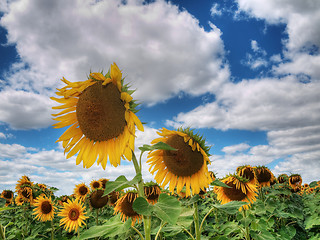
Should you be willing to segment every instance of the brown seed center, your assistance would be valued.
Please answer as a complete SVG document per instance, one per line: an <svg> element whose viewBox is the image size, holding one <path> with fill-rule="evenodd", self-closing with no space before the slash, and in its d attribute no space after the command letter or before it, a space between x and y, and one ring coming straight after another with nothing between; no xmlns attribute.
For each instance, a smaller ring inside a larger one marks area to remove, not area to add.
<svg viewBox="0 0 320 240"><path fill-rule="evenodd" d="M243 169L240 173L240 176L249 180L249 181L253 179L254 179L255 175L254 174L253 169L249 168L247 168Z"/></svg>
<svg viewBox="0 0 320 240"><path fill-rule="evenodd" d="M257 179L259 183L265 182L269 182L271 179L271 175L269 171L264 169L260 169L262 170L257 174Z"/></svg>
<svg viewBox="0 0 320 240"><path fill-rule="evenodd" d="M164 155L163 157L165 164L170 172L178 176L190 176L199 171L204 163L203 155L198 150L193 151L191 147L188 143L184 142L184 138L178 135L174 135L169 137L166 143L178 151L164 151Z"/></svg>
<svg viewBox="0 0 320 240"><path fill-rule="evenodd" d="M31 195L30 190L29 192L27 188L24 188L21 193L25 198L30 198Z"/></svg>
<svg viewBox="0 0 320 240"><path fill-rule="evenodd" d="M103 193L104 195L104 190L98 190L93 192L92 192L89 199L90 199L90 203L92 207L98 209L104 207L108 202L108 196L106 196L102 197Z"/></svg>
<svg viewBox="0 0 320 240"><path fill-rule="evenodd" d="M233 201L241 201L245 199L246 199L246 194L245 194L240 190L242 189L237 189L235 184L233 182L229 182L225 184L229 186L232 188L223 188L224 193L227 197Z"/></svg>
<svg viewBox="0 0 320 240"><path fill-rule="evenodd" d="M47 214L51 212L52 210L52 204L48 201L44 201L43 203L42 201L41 207L41 211L43 214Z"/></svg>
<svg viewBox="0 0 320 240"><path fill-rule="evenodd" d="M4 191L4 195L3 193L4 197L4 198L8 199L12 199L13 197L13 192L11 191Z"/></svg>
<svg viewBox="0 0 320 240"><path fill-rule="evenodd" d="M82 186L79 188L79 192L81 196L83 196L87 194L88 192L88 188L84 186Z"/></svg>
<svg viewBox="0 0 320 240"><path fill-rule="evenodd" d="M132 206L134 201L136 198L136 194L132 193L128 193L124 200L122 201L121 206L121 212L126 216L131 217L138 216L139 214L133 210Z"/></svg>
<svg viewBox="0 0 320 240"><path fill-rule="evenodd" d="M80 96L77 105L77 109L76 113L80 128L85 136L90 139L96 141L105 141L119 136L123 131L126 124L125 117L125 110L124 103L121 99L121 94L117 87L112 83L103 86L101 82L98 82L84 90L84 92Z"/></svg>
<svg viewBox="0 0 320 240"><path fill-rule="evenodd" d="M72 208L69 212L68 216L70 220L74 221L78 219L80 215L80 213L78 209L76 208Z"/></svg>
<svg viewBox="0 0 320 240"><path fill-rule="evenodd" d="M100 183L96 181L95 182L94 181L92 185L94 189L99 188L100 187Z"/></svg>

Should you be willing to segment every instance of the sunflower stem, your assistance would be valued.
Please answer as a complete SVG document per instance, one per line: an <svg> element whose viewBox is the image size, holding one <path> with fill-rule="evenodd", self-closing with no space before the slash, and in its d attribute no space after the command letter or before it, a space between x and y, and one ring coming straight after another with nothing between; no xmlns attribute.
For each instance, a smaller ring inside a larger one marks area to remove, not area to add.
<svg viewBox="0 0 320 240"><path fill-rule="evenodd" d="M54 229L53 218L51 221L51 240L54 240Z"/></svg>
<svg viewBox="0 0 320 240"><path fill-rule="evenodd" d="M155 237L155 240L157 240L158 236L159 236L162 229L167 223L165 222L163 223L162 223ZM161 236L160 235L160 237L161 237Z"/></svg>
<svg viewBox="0 0 320 240"><path fill-rule="evenodd" d="M6 239L5 236L5 229L0 223L0 235L1 239L5 240Z"/></svg>
<svg viewBox="0 0 320 240"><path fill-rule="evenodd" d="M145 236L145 240L151 240L151 216L143 216L144 228ZM132 152L132 161L134 165L137 176L139 174L141 174L141 155L140 158L140 166L133 151ZM141 197L146 198L144 192L144 183L142 177L141 179L138 183L138 195Z"/></svg>
<svg viewBox="0 0 320 240"><path fill-rule="evenodd" d="M209 211L204 217L200 225L200 233L202 230L202 228L205 220L213 210L215 210L214 206L213 209L212 207Z"/></svg>
<svg viewBox="0 0 320 240"><path fill-rule="evenodd" d="M96 224L98 227L99 223L99 209L96 209Z"/></svg>
<svg viewBox="0 0 320 240"><path fill-rule="evenodd" d="M199 203L195 202L193 203L194 211L194 216L193 214L194 220L195 230L196 236L196 240L200 240L201 239L201 235L199 223L199 219L198 204Z"/></svg>
<svg viewBox="0 0 320 240"><path fill-rule="evenodd" d="M245 220L245 229L244 233L245 237L246 240L250 240L250 237L249 224L248 225L246 220L247 218L246 209L242 209L243 216Z"/></svg>

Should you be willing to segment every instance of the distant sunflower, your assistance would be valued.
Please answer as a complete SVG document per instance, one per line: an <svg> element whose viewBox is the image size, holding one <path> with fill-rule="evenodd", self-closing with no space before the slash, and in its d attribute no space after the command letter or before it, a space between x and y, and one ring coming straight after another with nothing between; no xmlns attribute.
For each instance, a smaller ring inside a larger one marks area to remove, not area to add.
<svg viewBox="0 0 320 240"><path fill-rule="evenodd" d="M227 176L224 180L220 180L227 185L232 188L222 187L214 187L214 191L217 195L217 199L221 201L222 204L229 203L227 202L234 201L240 201L252 203L256 201L257 191L256 185L249 182L249 180L234 174L234 175ZM240 211L242 208L247 209L250 207L247 204L239 209Z"/></svg>
<svg viewBox="0 0 320 240"><path fill-rule="evenodd" d="M144 186L144 193L146 197L148 202L152 204L155 204L158 200L159 197L161 193L161 191L160 187L156 184L150 184L146 186Z"/></svg>
<svg viewBox="0 0 320 240"><path fill-rule="evenodd" d="M106 76L100 73L91 73L88 80L80 82L70 82L63 78L62 81L68 85L60 89L55 93L63 98L50 97L51 99L64 105L53 107L53 109L65 109L57 114L53 114L53 116L59 116L53 119L60 122L53 125L56 128L71 126L57 141L61 141L66 153L69 152L65 158L69 158L78 153L76 160L77 165L83 161L83 167L90 168L98 158L97 163L102 165L105 170L108 158L111 164L115 167L119 165L122 158L132 159L132 151L134 150L135 130L135 125L141 131L143 131L143 127L137 116L135 108L137 105L130 95L134 92L128 89L128 85L123 85L122 73L114 62Z"/></svg>
<svg viewBox="0 0 320 240"><path fill-rule="evenodd" d="M100 181L96 180L92 180L90 184L91 190L93 190L97 189L102 188L102 183Z"/></svg>
<svg viewBox="0 0 320 240"><path fill-rule="evenodd" d="M205 187L208 187L212 180L208 171L207 164L210 164L209 155L209 147L205 146L205 140L201 137L195 134L189 128L185 129L180 128L176 131L172 131L164 128L158 133L161 137L154 140L150 143L154 144L159 142L163 142L176 149L177 150L158 150L150 151L148 155L148 162L150 165L149 171L153 174L157 171L155 178L156 182L163 188L169 183L169 189L171 193L174 193L174 189L176 188L177 193L180 193L183 187L186 186L186 196L191 196L191 189L193 195L198 194L200 190Z"/></svg>
<svg viewBox="0 0 320 240"><path fill-rule="evenodd" d="M41 190L46 190L47 188L48 187L44 184L40 183L37 184L38 186Z"/></svg>
<svg viewBox="0 0 320 240"><path fill-rule="evenodd" d="M10 190L3 190L1 194L1 197L9 201L11 201L13 199L14 195L14 193Z"/></svg>
<svg viewBox="0 0 320 240"><path fill-rule="evenodd" d="M67 203L64 203L63 207L59 213L58 216L63 217L60 221L60 226L64 225L65 230L69 232L73 230L77 231L79 226L80 228L82 224L86 225L84 221L84 220L89 218L85 216L85 211L84 213L85 207L80 199L81 198L77 198L72 201L73 200L68 200Z"/></svg>
<svg viewBox="0 0 320 240"><path fill-rule="evenodd" d="M63 196L62 195L58 201L58 204L61 206L63 206L64 203L67 203L70 198L68 197L70 196L64 195Z"/></svg>
<svg viewBox="0 0 320 240"><path fill-rule="evenodd" d="M102 183L101 184L102 188L105 189L105 186L106 184L109 180L110 179L102 178L98 180Z"/></svg>
<svg viewBox="0 0 320 240"><path fill-rule="evenodd" d="M17 206L19 206L23 205L24 201L22 197L18 195L15 199L15 202Z"/></svg>
<svg viewBox="0 0 320 240"><path fill-rule="evenodd" d="M32 203L33 201L33 191L31 187L23 187L19 189L18 194L19 196L23 198L24 202L27 202Z"/></svg>
<svg viewBox="0 0 320 240"><path fill-rule="evenodd" d="M216 177L214 173L215 172L209 171L210 176L213 182L215 180L216 178Z"/></svg>
<svg viewBox="0 0 320 240"><path fill-rule="evenodd" d="M26 186L30 187L33 186L33 182L31 182L29 177L25 175L23 175L17 182L16 186L15 190L16 188L16 192L20 192L19 191L22 187Z"/></svg>
<svg viewBox="0 0 320 240"><path fill-rule="evenodd" d="M112 191L112 192L108 194L109 202L107 203L111 206L114 206L118 199L119 199L120 193L117 191Z"/></svg>
<svg viewBox="0 0 320 240"><path fill-rule="evenodd" d="M301 187L302 181L302 179L300 175L298 174L292 174L289 178L289 184L292 188Z"/></svg>
<svg viewBox="0 0 320 240"><path fill-rule="evenodd" d="M267 167L263 166L259 166L254 168L257 179L259 186L259 187L263 187L270 186L272 181L273 181L275 177L274 176L273 174Z"/></svg>
<svg viewBox="0 0 320 240"><path fill-rule="evenodd" d="M6 198L5 208L6 207L12 204L13 202L11 198L11 200L7 200Z"/></svg>
<svg viewBox="0 0 320 240"><path fill-rule="evenodd" d="M138 194L134 192L127 192L126 194L119 199L118 200L114 208L114 214L118 214L116 213L120 212L120 217L123 222L124 222L130 218L132 219L132 226L134 225L137 220L139 224L140 219L143 217L133 210L133 206L132 208L133 203L138 196Z"/></svg>
<svg viewBox="0 0 320 240"><path fill-rule="evenodd" d="M76 197L77 198L81 198L81 200L84 200L89 193L90 189L83 183L79 183L81 184L76 185L74 189L74 193Z"/></svg>
<svg viewBox="0 0 320 240"><path fill-rule="evenodd" d="M288 182L289 177L288 176L287 174L282 174L278 176L278 181L279 183L283 183Z"/></svg>
<svg viewBox="0 0 320 240"><path fill-rule="evenodd" d="M256 176L254 169L254 168L249 165L243 165L245 166L241 166L237 168L237 171L236 171L239 176L245 178L249 180L249 182L255 185L256 184L258 184Z"/></svg>
<svg viewBox="0 0 320 240"><path fill-rule="evenodd" d="M96 209L99 209L105 206L108 202L108 195L102 197L104 193L104 190L98 189L93 191L92 191L89 196L89 200L90 206Z"/></svg>
<svg viewBox="0 0 320 240"><path fill-rule="evenodd" d="M36 219L44 222L45 221L50 221L53 219L56 208L52 202L51 197L50 198L46 197L43 193L43 195L41 195L37 198L36 198L34 202L34 206L37 207L32 211L34 211L33 215L37 215L35 217Z"/></svg>

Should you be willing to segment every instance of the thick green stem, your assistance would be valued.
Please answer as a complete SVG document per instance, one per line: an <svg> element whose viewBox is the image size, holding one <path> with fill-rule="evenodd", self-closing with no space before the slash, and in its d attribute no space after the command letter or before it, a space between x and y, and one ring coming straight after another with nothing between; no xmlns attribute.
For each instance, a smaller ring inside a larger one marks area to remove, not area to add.
<svg viewBox="0 0 320 240"><path fill-rule="evenodd" d="M145 240L151 240L151 216L143 216L144 228L145 236ZM137 174L141 174L141 155L140 158L140 164L139 164L133 151L132 152L132 161L134 165L136 173ZM145 198L144 189L144 183L142 177L141 179L138 183L138 195Z"/></svg>
<svg viewBox="0 0 320 240"><path fill-rule="evenodd" d="M51 240L54 240L54 227L53 220L51 220Z"/></svg>
<svg viewBox="0 0 320 240"><path fill-rule="evenodd" d="M0 224L0 235L1 239L5 240L6 239L5 236L5 231L4 227Z"/></svg>
<svg viewBox="0 0 320 240"><path fill-rule="evenodd" d="M245 221L245 231L244 235L245 233L245 238L246 240L250 240L250 237L249 224L248 225L246 220L247 218L246 213L246 209L242 209L243 216Z"/></svg>
<svg viewBox="0 0 320 240"><path fill-rule="evenodd" d="M194 216L193 214L194 220L195 230L196 236L196 240L200 240L201 239L201 235L199 223L199 217L198 206L197 202L195 202L193 203L194 211Z"/></svg>

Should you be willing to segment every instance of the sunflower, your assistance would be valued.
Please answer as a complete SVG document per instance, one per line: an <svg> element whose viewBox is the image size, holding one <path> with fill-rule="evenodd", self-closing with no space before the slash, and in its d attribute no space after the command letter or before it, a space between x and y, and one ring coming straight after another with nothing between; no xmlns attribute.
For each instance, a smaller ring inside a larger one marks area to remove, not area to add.
<svg viewBox="0 0 320 240"><path fill-rule="evenodd" d="M288 182L289 177L288 176L287 174L282 174L278 176L278 182L280 183L284 183Z"/></svg>
<svg viewBox="0 0 320 240"><path fill-rule="evenodd" d="M89 193L90 190L89 189L84 183L79 183L81 184L76 185L74 189L74 193L77 199L78 197L81 198L81 200L84 200Z"/></svg>
<svg viewBox="0 0 320 240"><path fill-rule="evenodd" d="M13 199L14 195L12 191L10 190L3 190L0 197L1 197L9 201L11 201Z"/></svg>
<svg viewBox="0 0 320 240"><path fill-rule="evenodd" d="M102 188L102 182L98 180L99 181L95 180L92 180L90 184L91 190L93 190L97 189Z"/></svg>
<svg viewBox="0 0 320 240"><path fill-rule="evenodd" d="M214 191L217 195L217 199L221 201L222 204L229 203L227 202L234 201L240 201L252 203L256 201L257 191L256 185L252 183L247 179L246 179L234 174L235 175L230 175L221 181L227 185L232 188L214 186ZM240 210L243 208L248 210L249 206L250 205L245 205L238 210Z"/></svg>
<svg viewBox="0 0 320 240"><path fill-rule="evenodd" d="M92 191L89 196L89 200L90 206L96 209L98 209L104 207L108 202L108 194L107 196L103 196L104 192L104 190L98 189L93 191Z"/></svg>
<svg viewBox="0 0 320 240"><path fill-rule="evenodd" d="M118 199L119 199L120 193L117 191L112 191L112 192L108 194L109 202L107 203L111 206L114 206Z"/></svg>
<svg viewBox="0 0 320 240"><path fill-rule="evenodd" d="M213 182L216 178L216 177L213 171L209 171L210 176Z"/></svg>
<svg viewBox="0 0 320 240"><path fill-rule="evenodd" d="M259 186L260 187L270 186L271 184L271 182L273 182L275 177L274 176L273 174L267 167L263 166L259 166L254 168L256 176Z"/></svg>
<svg viewBox="0 0 320 240"><path fill-rule="evenodd" d="M16 192L20 192L19 191L22 187L26 186L30 187L33 186L33 182L31 182L29 177L25 175L23 175L17 182L16 186L15 190L16 188Z"/></svg>
<svg viewBox="0 0 320 240"><path fill-rule="evenodd" d="M257 184L257 180L256 175L254 169L254 168L249 165L246 165L238 167L236 171L239 176L245 178L249 180L249 182L255 185Z"/></svg>
<svg viewBox="0 0 320 240"><path fill-rule="evenodd" d="M37 184L40 189L42 190L46 190L47 188L48 187L44 184L39 183Z"/></svg>
<svg viewBox="0 0 320 240"><path fill-rule="evenodd" d="M17 206L19 206L23 205L24 201L22 197L18 195L15 199L15 202Z"/></svg>
<svg viewBox="0 0 320 240"><path fill-rule="evenodd" d="M52 202L51 200L51 196L50 199L43 194L36 198L35 201L34 205L36 208L32 211L34 211L33 215L37 215L35 217L36 219L44 222L45 221L50 221L53 219L56 208Z"/></svg>
<svg viewBox="0 0 320 240"><path fill-rule="evenodd" d="M64 195L63 196L62 195L58 201L58 204L61 206L63 206L64 203L67 203L70 198L68 197L70 196Z"/></svg>
<svg viewBox="0 0 320 240"><path fill-rule="evenodd" d="M289 184L292 188L301 187L302 181L302 179L300 175L298 174L292 174L289 178Z"/></svg>
<svg viewBox="0 0 320 240"><path fill-rule="evenodd" d="M13 203L12 199L10 200L6 199L5 207L6 207L12 204Z"/></svg>
<svg viewBox="0 0 320 240"><path fill-rule="evenodd" d="M120 217L123 222L130 218L132 219L132 226L134 225L137 220L139 224L140 219L143 217L136 212L135 212L132 207L133 203L138 196L139 195L135 192L127 192L126 194L119 199L118 200L116 203L114 210L114 214L118 214L116 213L121 212Z"/></svg>
<svg viewBox="0 0 320 240"><path fill-rule="evenodd" d="M208 171L207 164L210 163L208 150L211 148L205 146L205 140L201 137L195 134L189 128L185 129L180 128L176 131L172 131L164 128L158 133L161 137L154 140L150 143L154 144L158 142L163 142L176 149L177 150L155 150L149 152L147 163L151 164L149 171L153 174L157 171L155 179L159 185L163 188L169 183L170 192L174 193L175 186L177 193L180 193L183 187L186 186L186 196L190 196L192 189L192 194L198 194L200 190L205 187L208 187L212 180Z"/></svg>
<svg viewBox="0 0 320 240"><path fill-rule="evenodd" d="M104 190L105 188L106 183L110 180L109 179L103 178L102 178L98 180L100 181L98 182L101 182L101 185Z"/></svg>
<svg viewBox="0 0 320 240"><path fill-rule="evenodd" d="M158 200L160 193L161 195L161 190L159 186L157 184L151 183L148 185L147 183L144 187L144 193L146 197L148 202L152 204L155 204Z"/></svg>
<svg viewBox="0 0 320 240"><path fill-rule="evenodd" d="M24 202L28 202L32 203L33 201L33 191L31 187L26 187L28 186L24 187L23 187L19 189L18 194L19 196L23 198Z"/></svg>
<svg viewBox="0 0 320 240"><path fill-rule="evenodd" d="M77 165L83 161L83 167L90 168L94 163L98 157L97 164L101 164L104 170L106 166L108 158L111 164L115 167L119 165L122 158L132 159L132 151L134 150L135 126L141 131L145 130L135 113L138 112L134 109L137 105L132 99L131 95L134 91L128 90L128 85L123 85L122 73L114 62L109 71L105 76L101 73L91 73L88 80L81 82L70 82L63 78L62 80L67 86L60 88L56 94L62 98L50 97L54 100L64 105L53 107L53 109L64 109L59 113L52 116L59 116L53 119L59 123L54 124L55 129L70 126L62 136L57 141L61 141L67 155L67 159L78 153L76 160Z"/></svg>
<svg viewBox="0 0 320 240"><path fill-rule="evenodd" d="M65 230L69 232L73 230L77 231L79 226L80 228L82 224L86 225L84 221L84 220L89 218L85 216L86 213L84 212L85 208L80 198L77 198L72 201L73 200L68 200L68 202L64 203L63 207L59 213L58 216L64 217L60 220L60 226L64 225Z"/></svg>

